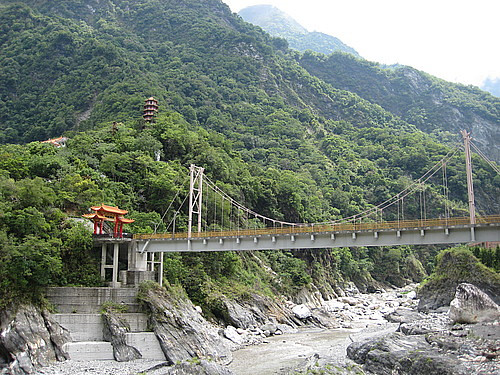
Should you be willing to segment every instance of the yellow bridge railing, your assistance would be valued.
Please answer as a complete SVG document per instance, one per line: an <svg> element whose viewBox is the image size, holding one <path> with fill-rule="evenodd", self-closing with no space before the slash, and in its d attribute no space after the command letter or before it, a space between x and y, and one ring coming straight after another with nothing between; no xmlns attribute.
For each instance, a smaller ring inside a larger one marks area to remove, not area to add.
<svg viewBox="0 0 500 375"><path fill-rule="evenodd" d="M286 227L262 228L253 229L231 230L197 232L192 234L192 238L230 237L245 236L292 234L326 232L344 232L388 230L407 229L424 229L434 227L446 227L469 224L469 217L457 217L455 218L448 218L417 220L400 220L402 221L344 223L299 225ZM189 235L185 232L177 233L134 234L133 238L146 240L151 239L187 239ZM500 224L500 215L492 215L488 216L476 217L476 224Z"/></svg>

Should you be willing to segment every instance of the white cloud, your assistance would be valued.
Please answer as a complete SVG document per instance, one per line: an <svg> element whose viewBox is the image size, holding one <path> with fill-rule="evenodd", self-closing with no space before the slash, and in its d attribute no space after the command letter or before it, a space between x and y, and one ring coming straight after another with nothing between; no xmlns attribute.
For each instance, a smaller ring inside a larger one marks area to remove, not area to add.
<svg viewBox="0 0 500 375"><path fill-rule="evenodd" d="M271 4L286 12L311 31L320 31L338 37L345 43L356 49L362 56L370 60L388 64L399 63L411 66L450 81L479 85L487 77L500 77L500 0L424 0L416 1L394 0L259 0L223 0L236 12L247 6L266 3Z"/></svg>

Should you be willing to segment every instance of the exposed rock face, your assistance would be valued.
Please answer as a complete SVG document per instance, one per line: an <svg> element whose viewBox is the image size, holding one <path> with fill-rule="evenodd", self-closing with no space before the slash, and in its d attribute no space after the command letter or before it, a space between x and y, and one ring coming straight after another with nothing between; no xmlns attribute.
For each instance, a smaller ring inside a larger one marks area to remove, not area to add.
<svg viewBox="0 0 500 375"><path fill-rule="evenodd" d="M218 334L219 329L204 319L184 293L180 290L166 290L160 287L142 287L139 296L145 303L150 311L150 322L159 341L166 358L171 364L196 358L207 358L223 364L230 363L232 356L230 349L231 342Z"/></svg>
<svg viewBox="0 0 500 375"><path fill-rule="evenodd" d="M492 270L488 269L478 262L477 258L469 251L465 249L451 249L446 251L441 255L436 268L436 274L432 275L430 279L418 292L419 302L418 311L429 311L436 310L441 307L448 306L455 296L455 291L457 286L462 283L469 283L473 284L488 295L495 303L500 304L500 276Z"/></svg>
<svg viewBox="0 0 500 375"><path fill-rule="evenodd" d="M105 340L111 342L113 349L113 354L116 361L120 362L124 362L142 358L141 353L136 348L126 344L126 338L125 334L131 330L127 322L119 317L114 313L110 311L106 311L103 315L104 321L104 330L103 335Z"/></svg>
<svg viewBox="0 0 500 375"><path fill-rule="evenodd" d="M483 292L472 284L464 283L458 285L456 290L455 299L451 301L449 315L450 319L454 322L463 323L472 323L494 321L500 319L500 307Z"/></svg>
<svg viewBox="0 0 500 375"><path fill-rule="evenodd" d="M65 330L57 323L51 319L48 313L42 313L39 309L32 306L22 306L15 312L12 310L5 310L0 313L0 368L1 374L23 375L33 373L37 367L46 366L57 360L61 361L68 359L68 355L61 349L63 344L70 341L69 333Z"/></svg>
<svg viewBox="0 0 500 375"><path fill-rule="evenodd" d="M397 332L386 336L359 343L354 343L349 346L347 350L348 357L358 363L363 364L365 369L376 374L397 374L402 375L431 374L454 375L465 375L471 373L452 355L439 352L429 345L424 336L420 335L416 336L406 336Z"/></svg>
<svg viewBox="0 0 500 375"><path fill-rule="evenodd" d="M300 319L306 319L312 316L311 310L305 305L301 304L303 305L300 305L294 306L292 310L296 317Z"/></svg>
<svg viewBox="0 0 500 375"><path fill-rule="evenodd" d="M232 325L237 328L246 329L254 327L259 327L268 322L271 316L279 323L289 325L294 328L302 323L295 316L291 310L284 304L279 304L270 298L254 294L246 301L238 301L225 299L221 302L224 304L224 319L227 323Z"/></svg>

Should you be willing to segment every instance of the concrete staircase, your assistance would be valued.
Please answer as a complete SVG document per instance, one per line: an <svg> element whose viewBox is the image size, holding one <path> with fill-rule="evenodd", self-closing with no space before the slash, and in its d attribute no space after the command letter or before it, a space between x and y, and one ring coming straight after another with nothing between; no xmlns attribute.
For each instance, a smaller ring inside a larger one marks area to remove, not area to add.
<svg viewBox="0 0 500 375"><path fill-rule="evenodd" d="M148 331L146 314L142 313L136 299L137 289L132 288L48 288L47 297L60 313L52 314L56 321L70 332L72 342L65 344L64 350L68 352L72 360L80 361L95 360L114 360L112 347L110 342L103 341L103 321L99 311L103 303L109 301L125 305L133 311L119 315L128 322L131 332L126 334L126 343L137 348L145 359L160 360L166 360L154 332Z"/></svg>

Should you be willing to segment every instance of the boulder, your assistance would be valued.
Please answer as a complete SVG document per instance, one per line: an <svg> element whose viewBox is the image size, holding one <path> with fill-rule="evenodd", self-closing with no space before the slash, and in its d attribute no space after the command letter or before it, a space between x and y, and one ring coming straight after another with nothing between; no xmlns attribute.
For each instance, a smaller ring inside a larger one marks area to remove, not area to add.
<svg viewBox="0 0 500 375"><path fill-rule="evenodd" d="M16 310L13 308L6 309L0 312L0 365L1 373L17 375L31 374L39 367L46 366L57 360L61 361L70 358L62 348L65 343L71 341L69 332L63 328L57 323L50 318L50 314L46 313L42 313L39 309L31 305L21 306Z"/></svg>
<svg viewBox="0 0 500 375"><path fill-rule="evenodd" d="M356 306L359 302L357 298L351 297L340 297L338 300L343 303L352 306Z"/></svg>
<svg viewBox="0 0 500 375"><path fill-rule="evenodd" d="M236 328L232 326L227 326L224 330L224 337L239 345L243 345L244 341L243 337L239 334Z"/></svg>
<svg viewBox="0 0 500 375"><path fill-rule="evenodd" d="M150 324L153 329L167 360L172 364L196 358L209 359L219 363L226 364L232 361L231 347L232 343L220 335L217 327L210 323L200 314L181 288L171 287L167 290L154 283L141 284L138 296L150 311Z"/></svg>
<svg viewBox="0 0 500 375"><path fill-rule="evenodd" d="M426 340L425 336L406 336L400 333L393 333L389 335L361 342L356 342L349 345L347 349L347 353L348 357L357 363L362 364L365 370L377 374L396 374L403 375L426 374L455 375L464 375L470 373L465 366L453 355L445 353L438 353Z"/></svg>
<svg viewBox="0 0 500 375"><path fill-rule="evenodd" d="M278 322L277 326L277 330L275 334L279 334L277 333L280 332L283 334L297 333L298 332L297 328L284 324L279 324Z"/></svg>
<svg viewBox="0 0 500 375"><path fill-rule="evenodd" d="M302 304L301 305L297 305L292 308L292 312L294 313L296 317L303 320L308 318L312 316L312 312L311 311L306 305Z"/></svg>
<svg viewBox="0 0 500 375"><path fill-rule="evenodd" d="M417 294L416 291L410 291L410 292L406 294L406 297L409 299L415 299L417 298Z"/></svg>
<svg viewBox="0 0 500 375"><path fill-rule="evenodd" d="M265 332L265 331L269 331L270 334L273 335L276 333L277 329L278 329L276 324L270 322L260 327L261 330Z"/></svg>
<svg viewBox="0 0 500 375"><path fill-rule="evenodd" d="M462 283L457 286L455 297L450 304L449 316L452 321L456 323L467 323L488 322L498 320L500 317L500 308L490 297L475 286L467 283Z"/></svg>
<svg viewBox="0 0 500 375"><path fill-rule="evenodd" d="M111 342L113 349L113 355L116 361L121 362L125 362L142 358L142 356L138 349L126 343L126 333L131 331L127 322L112 311L108 310L103 313L104 326L103 327L103 336L105 341Z"/></svg>
<svg viewBox="0 0 500 375"><path fill-rule="evenodd" d="M470 283L475 285L493 299L495 303L500 304L500 275L494 271L481 264L478 260L468 249L462 248L454 248L443 251L438 255L435 273L418 289L417 293L419 300L418 311L435 311L441 307L445 306L449 306L450 302L454 299L456 288L460 283Z"/></svg>
<svg viewBox="0 0 500 375"><path fill-rule="evenodd" d="M423 315L411 309L405 308L399 308L383 316L387 321L394 323L409 323L420 320Z"/></svg>
<svg viewBox="0 0 500 375"><path fill-rule="evenodd" d="M263 325L268 321L270 316L274 317L277 322L295 327L302 324L300 320L296 318L290 309L284 304L279 303L274 299L267 297L254 294L244 301L239 301L224 299L222 301L224 308L223 314L225 323L241 329L247 329L251 327Z"/></svg>

